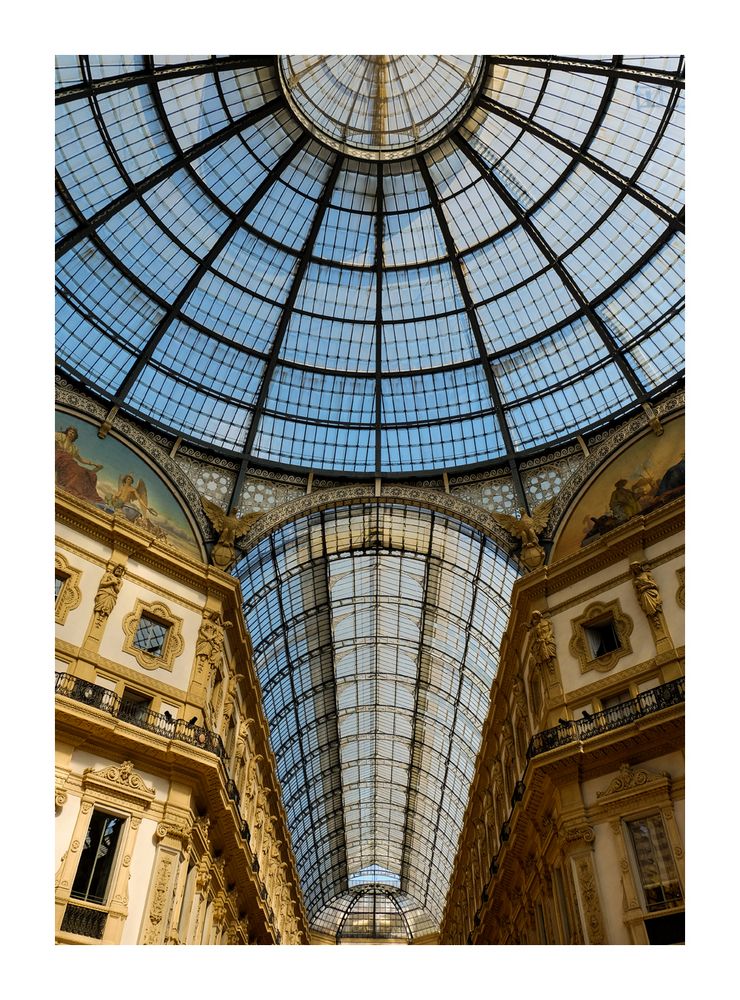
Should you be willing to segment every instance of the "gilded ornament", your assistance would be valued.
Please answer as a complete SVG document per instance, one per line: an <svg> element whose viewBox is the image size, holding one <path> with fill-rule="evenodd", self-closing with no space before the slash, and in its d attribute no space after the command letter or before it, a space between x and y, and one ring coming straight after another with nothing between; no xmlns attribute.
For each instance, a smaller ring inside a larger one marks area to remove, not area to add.
<svg viewBox="0 0 740 1000"><path fill-rule="evenodd" d="M228 514L214 503L205 497L201 495L201 503L219 536L212 549L212 560L215 565L226 572L236 560L237 556L235 547L236 539L245 535L254 523L264 515L262 511L250 512L240 517L236 513L237 508L233 507Z"/></svg>
<svg viewBox="0 0 740 1000"><path fill-rule="evenodd" d="M526 508L519 508L517 517L499 512L490 512L490 517L499 525L521 542L520 560L527 569L534 570L543 565L546 553L540 544L539 539L547 524L549 516L556 498L552 497L534 508L531 515L527 513Z"/></svg>
<svg viewBox="0 0 740 1000"><path fill-rule="evenodd" d="M633 575L633 583L641 609L655 624L659 624L659 620L662 609L662 601L657 584L650 572L649 564L635 561L630 564L630 568Z"/></svg>
<svg viewBox="0 0 740 1000"><path fill-rule="evenodd" d="M535 664L541 667L546 667L549 671L554 671L557 651L555 641L554 634L550 620L542 612L534 610L529 623L526 627L531 633L531 654Z"/></svg>

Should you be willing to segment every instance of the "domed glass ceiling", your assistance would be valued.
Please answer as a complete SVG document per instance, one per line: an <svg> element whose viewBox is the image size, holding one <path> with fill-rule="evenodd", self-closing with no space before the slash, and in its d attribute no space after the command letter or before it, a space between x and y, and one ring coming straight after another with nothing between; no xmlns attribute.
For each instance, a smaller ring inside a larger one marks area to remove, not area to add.
<svg viewBox="0 0 740 1000"><path fill-rule="evenodd" d="M479 83L474 57L340 59L251 57L60 57L57 69L57 218L58 364L100 397L159 428L249 464L384 476L503 463L597 428L664 392L681 377L683 288L683 60L677 57L578 59L555 57L481 57ZM435 96L424 84L450 73ZM339 99L345 71L351 102Z"/></svg>
<svg viewBox="0 0 740 1000"><path fill-rule="evenodd" d="M421 151L442 136L467 109L480 78L483 62L482 56L283 56L279 58L281 78L289 102L305 126L333 147L366 158L391 159Z"/></svg>

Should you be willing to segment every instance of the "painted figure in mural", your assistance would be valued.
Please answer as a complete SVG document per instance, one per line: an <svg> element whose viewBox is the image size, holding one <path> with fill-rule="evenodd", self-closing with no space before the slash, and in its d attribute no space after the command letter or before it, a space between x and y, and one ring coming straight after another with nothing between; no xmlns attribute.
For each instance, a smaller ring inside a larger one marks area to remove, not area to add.
<svg viewBox="0 0 740 1000"><path fill-rule="evenodd" d="M622 523L628 520L640 512L641 506L640 502L631 489L627 488L627 479L620 479L615 483L615 487L611 495L609 504L611 513L618 523Z"/></svg>
<svg viewBox="0 0 740 1000"><path fill-rule="evenodd" d="M663 476L658 486L657 495L664 500L677 496L684 492L685 486L685 455L682 455L680 461L668 469Z"/></svg>
<svg viewBox="0 0 740 1000"><path fill-rule="evenodd" d="M94 601L94 611L99 618L107 618L115 605L123 581L124 565L119 563L107 568L100 582Z"/></svg>
<svg viewBox="0 0 740 1000"><path fill-rule="evenodd" d="M536 664L550 666L556 657L556 647L552 625L542 612L534 610L528 628L532 633L532 643L531 648L533 658Z"/></svg>
<svg viewBox="0 0 740 1000"><path fill-rule="evenodd" d="M55 478L58 485L79 498L99 505L105 502L97 490L97 472L102 469L103 465L81 456L76 444L78 432L74 426L69 426L65 430L55 433Z"/></svg>
<svg viewBox="0 0 740 1000"><path fill-rule="evenodd" d="M119 486L117 492L111 496L110 501L113 508L117 510L122 509L130 520L136 520L141 517L145 517L149 513L156 515L156 511L149 507L146 486L144 482L140 477L138 484L134 487L134 476L128 473L119 477Z"/></svg>
<svg viewBox="0 0 740 1000"><path fill-rule="evenodd" d="M631 562L630 567L633 574L633 583L639 603L643 611L649 618L656 619L662 610L662 601L657 583L649 571L649 563Z"/></svg>

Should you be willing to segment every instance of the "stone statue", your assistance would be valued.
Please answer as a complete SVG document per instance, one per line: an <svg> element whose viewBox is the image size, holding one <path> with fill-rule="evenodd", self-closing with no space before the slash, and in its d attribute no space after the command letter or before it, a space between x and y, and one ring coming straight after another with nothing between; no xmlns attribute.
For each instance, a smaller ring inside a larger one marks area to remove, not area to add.
<svg viewBox="0 0 740 1000"><path fill-rule="evenodd" d="M521 717L526 717L528 709L523 680L521 674L517 674L513 682L513 691L515 704Z"/></svg>
<svg viewBox="0 0 740 1000"><path fill-rule="evenodd" d="M544 563L545 553L539 542L539 536L545 528L551 510L556 500L552 497L534 508L530 516L524 508L519 508L518 517L498 512L490 512L493 520L521 542L520 560L528 569L532 570L540 567Z"/></svg>
<svg viewBox="0 0 740 1000"><path fill-rule="evenodd" d="M630 568L633 575L633 583L637 596L638 601L644 613L650 618L657 621L662 610L662 601L657 584L650 572L650 567L648 563L641 563L636 561L630 564Z"/></svg>
<svg viewBox="0 0 740 1000"><path fill-rule="evenodd" d="M527 628L532 632L531 651L534 662L540 666L546 666L551 669L556 656L556 647L552 625L542 612L535 610L532 614L530 622Z"/></svg>
<svg viewBox="0 0 740 1000"><path fill-rule="evenodd" d="M234 675L231 675L227 684L227 688L224 708L223 721L223 729L227 730L235 708L236 700L236 679Z"/></svg>
<svg viewBox="0 0 740 1000"><path fill-rule="evenodd" d="M203 615L196 642L195 656L199 667L207 666L211 674L219 664L223 646L225 629L232 626L230 621L224 621L218 613L209 609L205 609Z"/></svg>
<svg viewBox="0 0 740 1000"><path fill-rule="evenodd" d="M108 617L114 608L123 581L124 565L119 563L113 565L109 564L100 582L94 601L94 611L99 622Z"/></svg>
<svg viewBox="0 0 740 1000"><path fill-rule="evenodd" d="M207 498L201 496L201 503L219 536L213 547L212 554L213 563L222 570L227 571L235 561L237 557L235 546L236 539L245 534L256 520L261 517L263 512L259 511L247 513L241 517L237 516L235 506L228 514Z"/></svg>

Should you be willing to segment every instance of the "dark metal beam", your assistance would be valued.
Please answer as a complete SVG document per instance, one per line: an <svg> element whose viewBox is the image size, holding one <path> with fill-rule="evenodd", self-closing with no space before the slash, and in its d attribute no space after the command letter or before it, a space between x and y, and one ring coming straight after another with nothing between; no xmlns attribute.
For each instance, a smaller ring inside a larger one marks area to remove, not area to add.
<svg viewBox="0 0 740 1000"><path fill-rule="evenodd" d="M279 359L279 355L296 298L310 261L311 252L319 232L339 172L344 161L343 155L336 154L330 173L319 200L310 229L305 241L289 293L281 312L267 365L263 375L258 397L254 405L252 418L243 449L241 465L231 497L230 506L238 505L239 498L249 464L252 448L263 409L268 395L270 383ZM308 133L303 133L302 144L308 137Z"/></svg>
<svg viewBox="0 0 740 1000"><path fill-rule="evenodd" d="M374 262L376 285L375 314L375 477L381 476L382 458L382 334L383 327L382 318L383 256L383 218L384 202L382 161L378 161L376 168L376 187L375 236L376 241Z"/></svg>
<svg viewBox="0 0 740 1000"><path fill-rule="evenodd" d="M80 223L76 228L60 238L56 245L55 255L57 260L83 239L116 214L137 200L143 202L143 196L163 181L219 145L283 107L286 103L281 96L254 110L181 153L137 183L130 183L129 189L123 194L113 199L104 207L86 220L57 176L57 191Z"/></svg>
<svg viewBox="0 0 740 1000"><path fill-rule="evenodd" d="M448 257L465 305L468 318L500 427L511 474L520 505L530 511L517 464L514 458L515 450L512 437L506 419L503 404L470 292L467 286L459 255L427 165L424 158L419 156L417 162L429 194L430 200L447 249Z"/></svg>
<svg viewBox="0 0 740 1000"><path fill-rule="evenodd" d="M481 96L480 101L481 105L495 114L572 157L573 161L572 166L581 163L650 209L657 215L667 221L675 224L677 215L661 202L594 156L586 151L586 143L580 147L538 124L530 117L525 116L486 96Z"/></svg>
<svg viewBox="0 0 740 1000"><path fill-rule="evenodd" d="M640 82L669 86L684 85L684 61L682 57L678 69L675 73L622 64L616 69L614 64L583 59L573 59L555 56L498 55L489 57L494 65L509 66L520 66L594 75L625 78Z"/></svg>
<svg viewBox="0 0 740 1000"><path fill-rule="evenodd" d="M214 57L204 60L195 60L187 63L148 68L143 70L94 79L90 77L82 83L68 85L58 88L55 92L55 104L60 105L95 95L187 76L233 70L270 67L274 65L274 55L259 55L258 56Z"/></svg>
<svg viewBox="0 0 740 1000"><path fill-rule="evenodd" d="M600 336L610 355L630 386L638 403L648 402L648 393L626 361L607 326L573 280L562 262L542 236L529 217L494 174L490 171L474 149L462 137L457 136L456 141L476 166L510 211L515 214L524 229L558 276L560 280L580 307Z"/></svg>
<svg viewBox="0 0 740 1000"><path fill-rule="evenodd" d="M113 400L113 405L121 405L136 379L149 361L162 337L179 313L182 307L207 272L211 265L240 228L243 221L258 203L280 174L306 142L308 133L303 132L275 164L244 204L235 217L225 229L180 291L161 320L124 378Z"/></svg>

